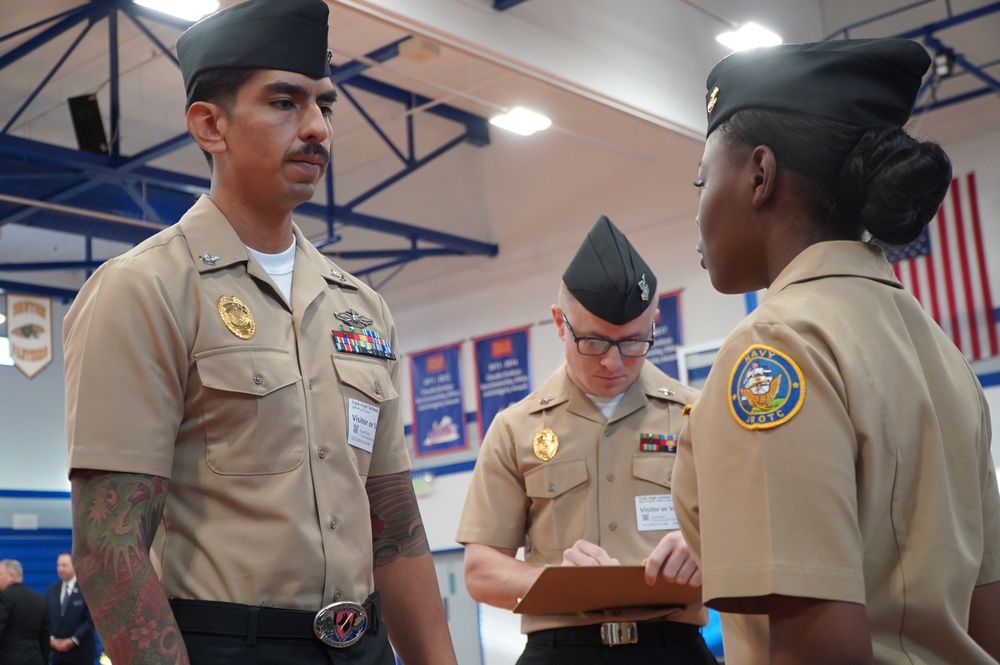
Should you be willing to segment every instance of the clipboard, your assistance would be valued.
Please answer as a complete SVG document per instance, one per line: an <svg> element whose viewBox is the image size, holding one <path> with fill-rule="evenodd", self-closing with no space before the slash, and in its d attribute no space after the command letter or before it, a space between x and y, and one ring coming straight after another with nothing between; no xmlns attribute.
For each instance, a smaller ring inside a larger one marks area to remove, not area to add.
<svg viewBox="0 0 1000 665"><path fill-rule="evenodd" d="M516 614L564 614L616 608L651 607L682 607L701 600L701 588L672 583L660 577L652 587L644 583L644 566L552 566L545 569L513 610Z"/></svg>

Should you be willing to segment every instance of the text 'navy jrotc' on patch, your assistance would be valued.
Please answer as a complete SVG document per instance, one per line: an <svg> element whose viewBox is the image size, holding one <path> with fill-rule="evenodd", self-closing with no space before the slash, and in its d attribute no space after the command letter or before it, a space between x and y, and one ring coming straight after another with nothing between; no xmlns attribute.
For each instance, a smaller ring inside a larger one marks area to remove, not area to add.
<svg viewBox="0 0 1000 665"><path fill-rule="evenodd" d="M730 381L730 410L733 416L742 427L753 430L770 429L789 421L803 405L805 393L805 380L798 366L790 357L775 349L762 345L752 345L741 356L733 368Z"/></svg>

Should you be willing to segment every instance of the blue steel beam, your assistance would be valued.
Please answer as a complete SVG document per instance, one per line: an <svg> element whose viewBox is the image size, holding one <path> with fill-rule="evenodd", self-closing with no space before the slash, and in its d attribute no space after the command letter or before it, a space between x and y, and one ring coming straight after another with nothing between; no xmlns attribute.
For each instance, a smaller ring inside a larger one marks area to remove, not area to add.
<svg viewBox="0 0 1000 665"><path fill-rule="evenodd" d="M0 68L17 60L81 22L89 19L87 30L97 21L106 18L109 26L109 64L111 88L111 157L93 155L8 136L0 136L0 153L79 172L75 174L57 173L60 178L85 179L76 184L46 196L46 201L71 203L88 190L116 185L142 214L153 219L178 218L186 207L176 210L155 206L138 195L136 188L141 186L164 195L194 195L207 191L209 184L205 179L148 167L148 162L187 144L191 139L185 134L178 135L124 159L120 154L120 102L118 86L118 34L117 11L122 10L145 36L176 63L174 54L139 21L140 16L184 30L191 22L171 18L135 5L129 0L91 0L89 5L46 19L37 25L59 21L55 25L0 59ZM298 211L327 221L329 237L324 245L340 240L334 232L334 222L363 228L410 239L415 246L403 254L393 253L397 261L367 269L366 273L425 257L471 253L495 256L498 250L495 245L356 212L355 207L464 141L480 146L489 144L489 129L485 119L445 104L434 105L433 100L357 74L373 65L399 56L399 46L406 37L366 54L363 62L351 61L332 69L331 78L337 85L345 83L400 103L410 110L416 105L433 105L426 111L464 126L466 131L420 160L414 158L413 118L407 117L409 158L403 157L406 168L355 198L347 206L304 204ZM87 262L71 264L45 263L37 265L38 270L91 268L97 266L88 256ZM23 220L38 210L24 207L0 219L0 225ZM334 201L332 170L327 179L328 201ZM442 247L417 249L418 242L440 243ZM24 32L27 28L1 38L5 39ZM107 203L126 208L120 201ZM112 231L109 239L117 239Z"/></svg>
<svg viewBox="0 0 1000 665"><path fill-rule="evenodd" d="M120 155L121 129L119 75L119 49L117 11L117 7L111 7L107 15L109 47L109 93L110 105L109 120L110 128L109 147L111 157L117 159Z"/></svg>
<svg viewBox="0 0 1000 665"><path fill-rule="evenodd" d="M441 146L426 156L418 160L409 160L406 167L395 174L386 178L382 182L357 196L342 206L352 210L361 204L405 177L409 175L466 140L466 135L462 134Z"/></svg>
<svg viewBox="0 0 1000 665"><path fill-rule="evenodd" d="M368 260L386 258L416 257L421 258L432 256L456 256L462 253L445 248L433 248L412 249L378 250L351 250L335 252L322 252L329 257L349 260Z"/></svg>
<svg viewBox="0 0 1000 665"><path fill-rule="evenodd" d="M93 26L93 22L90 22L77 36L58 60L30 94L26 98L0 131L0 134L6 134L23 112L37 96L45 86L58 71Z"/></svg>
<svg viewBox="0 0 1000 665"><path fill-rule="evenodd" d="M473 145L484 146L490 143L488 120L479 116L445 104L436 104L423 112L439 116L466 126L468 134L467 141ZM349 85L386 98L394 100L405 106L411 104L418 106L433 103L435 100L371 78L359 73L343 85Z"/></svg>
<svg viewBox="0 0 1000 665"><path fill-rule="evenodd" d="M963 54L957 53L952 50L954 62L962 67L966 71L982 81L994 92L1000 92L1000 81L992 77L983 70L968 60ZM947 46L933 36L929 34L924 36L924 40L927 45L939 52L948 50Z"/></svg>
<svg viewBox="0 0 1000 665"><path fill-rule="evenodd" d="M498 11L504 11L527 0L494 0L493 8Z"/></svg>
<svg viewBox="0 0 1000 665"><path fill-rule="evenodd" d="M139 18L135 10L139 7L130 2L122 10L131 21L147 38L151 42L167 57L176 65L179 67L179 61L171 48L163 44L157 36L151 32L147 26L139 20Z"/></svg>
<svg viewBox="0 0 1000 665"><path fill-rule="evenodd" d="M83 21L88 20L94 21L101 16L101 8L94 5L85 5L65 14L65 18L63 18L49 28L0 57L0 70L29 54ZM0 39L5 39L15 33L10 34Z"/></svg>
<svg viewBox="0 0 1000 665"><path fill-rule="evenodd" d="M41 262L9 263L0 263L0 271L5 272L25 272L48 271L77 270L97 269L104 261L96 261L90 260L88 261Z"/></svg>
<svg viewBox="0 0 1000 665"><path fill-rule="evenodd" d="M36 295L51 296L62 299L65 303L76 297L78 291L74 290L37 284L31 284L4 280L0 280L0 288L6 292L11 292L29 295Z"/></svg>
<svg viewBox="0 0 1000 665"><path fill-rule="evenodd" d="M912 39L925 35L929 36L938 31L942 30L983 17L996 12L1000 11L1000 2L994 2L994 3L952 16L946 19L926 25L916 29L902 33L896 36L903 38Z"/></svg>

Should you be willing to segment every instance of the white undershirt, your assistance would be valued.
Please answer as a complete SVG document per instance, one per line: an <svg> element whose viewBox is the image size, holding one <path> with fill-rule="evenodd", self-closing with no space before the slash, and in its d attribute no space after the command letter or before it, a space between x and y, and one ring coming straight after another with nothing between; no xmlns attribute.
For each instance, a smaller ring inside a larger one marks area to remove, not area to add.
<svg viewBox="0 0 1000 665"><path fill-rule="evenodd" d="M612 397L601 397L587 394L587 396L600 410L606 419L609 419L617 406L625 394L624 392Z"/></svg>
<svg viewBox="0 0 1000 665"><path fill-rule="evenodd" d="M292 244L283 252L276 254L266 254L247 247L248 252L255 258L269 275L289 304L291 300L292 282L296 245L293 237Z"/></svg>

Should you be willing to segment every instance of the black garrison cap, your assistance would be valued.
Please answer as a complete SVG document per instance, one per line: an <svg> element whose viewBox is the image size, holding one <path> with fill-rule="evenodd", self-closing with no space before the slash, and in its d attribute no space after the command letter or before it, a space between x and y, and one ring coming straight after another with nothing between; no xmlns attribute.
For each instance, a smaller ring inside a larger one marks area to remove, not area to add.
<svg viewBox="0 0 1000 665"><path fill-rule="evenodd" d="M721 60L709 74L707 81L708 135L740 109L755 108L782 110L827 118L855 126L880 127L906 124L931 58L922 45L909 39L889 38L832 41L764 47L734 53Z"/></svg>
<svg viewBox="0 0 1000 665"><path fill-rule="evenodd" d="M276 69L296 72L315 78L330 76L330 52L328 46L328 5L322 0L248 0L202 19L186 30L177 40L177 51L186 91L190 94L192 81L198 73L209 69L222 67Z"/></svg>
<svg viewBox="0 0 1000 665"><path fill-rule="evenodd" d="M614 325L623 325L641 315L649 306L656 291L656 276L629 241L607 217L602 215L591 230L564 273L562 278L571 294L592 314Z"/></svg>

